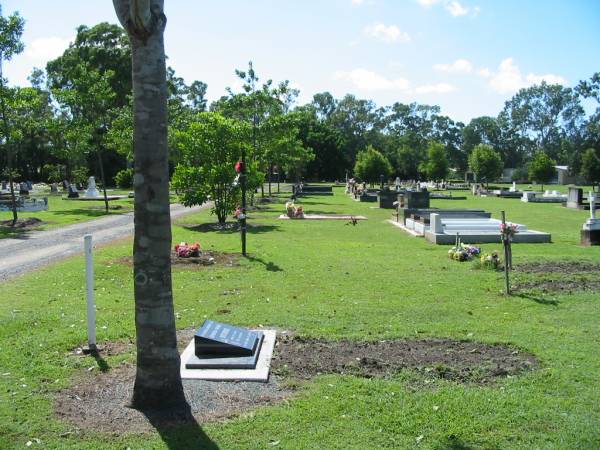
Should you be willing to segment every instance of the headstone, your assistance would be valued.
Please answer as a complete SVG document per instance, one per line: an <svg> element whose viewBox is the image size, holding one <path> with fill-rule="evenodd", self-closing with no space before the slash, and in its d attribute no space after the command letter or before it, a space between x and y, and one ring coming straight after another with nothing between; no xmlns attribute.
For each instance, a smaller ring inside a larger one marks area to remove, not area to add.
<svg viewBox="0 0 600 450"><path fill-rule="evenodd" d="M70 185L69 181L65 179L65 180L62 181L61 184L63 188L63 190L67 190L68 189Z"/></svg>
<svg viewBox="0 0 600 450"><path fill-rule="evenodd" d="M508 190L511 192L517 192L516 182L514 181L513 180L511 188Z"/></svg>
<svg viewBox="0 0 600 450"><path fill-rule="evenodd" d="M89 198L95 198L101 196L96 188L95 178L92 175L88 180L88 187L84 195L84 197Z"/></svg>
<svg viewBox="0 0 600 450"><path fill-rule="evenodd" d="M524 202L529 202L535 199L536 194L537 193L533 192L524 191L521 199Z"/></svg>
<svg viewBox="0 0 600 450"><path fill-rule="evenodd" d="M407 191L405 194L405 208L430 208L430 198L429 193L426 189L422 191Z"/></svg>
<svg viewBox="0 0 600 450"><path fill-rule="evenodd" d="M194 350L195 358L190 359L186 364L186 368L237 368L254 368L257 362L264 336L262 332L247 330L207 319L197 331L194 337Z"/></svg>
<svg viewBox="0 0 600 450"><path fill-rule="evenodd" d="M433 233L443 233L443 228L442 224L441 217L439 214L435 213L431 213L430 216L430 231Z"/></svg>
<svg viewBox="0 0 600 450"><path fill-rule="evenodd" d="M589 192L590 217L585 223L581 232L581 244L585 246L600 245L600 220L596 216L596 198L594 192Z"/></svg>
<svg viewBox="0 0 600 450"><path fill-rule="evenodd" d="M58 194L58 184L56 183L52 183L51 186L51 194Z"/></svg>
<svg viewBox="0 0 600 450"><path fill-rule="evenodd" d="M1 184L1 189L4 190L8 190L8 182L6 181L2 181Z"/></svg>
<svg viewBox="0 0 600 450"><path fill-rule="evenodd" d="M30 191L33 190L33 183L30 181L26 181L27 189L28 190Z"/></svg>
<svg viewBox="0 0 600 450"><path fill-rule="evenodd" d="M76 188L77 187L73 185L69 185L68 190L68 198L79 198L79 194Z"/></svg>
<svg viewBox="0 0 600 450"><path fill-rule="evenodd" d="M19 193L21 195L29 195L29 189L27 183L23 182L21 184L20 182Z"/></svg>
<svg viewBox="0 0 600 450"><path fill-rule="evenodd" d="M580 207L583 202L583 189L579 188L570 187L567 200L567 207L576 209Z"/></svg>

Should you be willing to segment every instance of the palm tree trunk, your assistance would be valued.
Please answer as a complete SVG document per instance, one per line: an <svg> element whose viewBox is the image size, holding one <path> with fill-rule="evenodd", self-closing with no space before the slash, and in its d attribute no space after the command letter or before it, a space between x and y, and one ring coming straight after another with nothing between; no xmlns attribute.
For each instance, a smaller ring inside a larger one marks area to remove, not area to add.
<svg viewBox="0 0 600 450"><path fill-rule="evenodd" d="M129 33L131 42L134 101L134 139L135 171L134 180L135 202L134 213L135 229L133 253L134 257L135 318L137 338L137 367L133 396L130 404L137 409L162 409L187 406L184 395L180 373L180 359L178 355L172 289L170 254L171 250L171 228L169 204L169 186L167 132L167 94L164 44L163 35L166 19L163 13L163 0L112 0L120 21Z"/></svg>

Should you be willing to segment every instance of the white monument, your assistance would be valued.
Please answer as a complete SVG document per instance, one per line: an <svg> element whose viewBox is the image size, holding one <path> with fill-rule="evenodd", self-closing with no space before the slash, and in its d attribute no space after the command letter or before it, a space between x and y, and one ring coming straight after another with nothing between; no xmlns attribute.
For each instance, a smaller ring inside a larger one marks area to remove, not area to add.
<svg viewBox="0 0 600 450"><path fill-rule="evenodd" d="M595 205L596 201L595 194L590 191L588 195L590 206L590 216L584 224L583 226L583 230L600 230L600 219L596 219L596 212Z"/></svg>
<svg viewBox="0 0 600 450"><path fill-rule="evenodd" d="M95 179L92 175L88 180L88 186L86 191L84 195L85 198L95 198L100 197L100 195L96 187Z"/></svg>
<svg viewBox="0 0 600 450"><path fill-rule="evenodd" d="M512 186L509 190L509 192L517 192L516 182L514 181L512 182Z"/></svg>

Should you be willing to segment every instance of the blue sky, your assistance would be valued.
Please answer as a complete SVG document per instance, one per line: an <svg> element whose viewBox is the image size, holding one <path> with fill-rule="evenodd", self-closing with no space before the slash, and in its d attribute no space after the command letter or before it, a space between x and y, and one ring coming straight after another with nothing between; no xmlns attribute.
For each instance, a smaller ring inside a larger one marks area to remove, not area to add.
<svg viewBox="0 0 600 450"><path fill-rule="evenodd" d="M338 98L349 92L361 98L371 98L379 105L414 101L441 106L442 112L457 120L466 121L481 115L496 115L517 89L545 80L573 86L600 70L600 1L596 0L319 0L223 0L219 1L165 0L168 22L165 39L169 63L188 83L196 79L208 83L208 95L211 100L223 95L227 86L236 87L235 68L245 68L251 59L260 77L279 81L287 79L301 90L300 103L308 102L315 92L329 91ZM117 23L111 0L6 0L2 2L4 15L18 10L26 20L24 39L26 51L4 65L5 75L12 84L26 85L28 76L34 66L40 67L62 52L80 24L93 25L102 21Z"/></svg>

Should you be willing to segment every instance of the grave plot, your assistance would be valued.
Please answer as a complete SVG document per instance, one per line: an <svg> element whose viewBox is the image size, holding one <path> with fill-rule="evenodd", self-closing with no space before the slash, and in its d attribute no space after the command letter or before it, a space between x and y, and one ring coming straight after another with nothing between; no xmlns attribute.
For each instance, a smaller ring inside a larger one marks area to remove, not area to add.
<svg viewBox="0 0 600 450"><path fill-rule="evenodd" d="M456 240L458 234L462 242L471 244L480 243L501 243L501 238L500 227L501 221L496 219L488 218L453 218L443 217L433 212L430 216L430 227L424 231L425 240L437 244L453 244ZM551 234L533 230L529 230L526 225L507 222L508 225L516 225L517 232L512 239L512 243L551 243Z"/></svg>
<svg viewBox="0 0 600 450"><path fill-rule="evenodd" d="M441 217L452 218L491 218L491 213L475 209L448 209L426 208L399 208L395 220L390 220L389 222L413 235L424 236L425 232L430 226L430 216L433 212Z"/></svg>
<svg viewBox="0 0 600 450"><path fill-rule="evenodd" d="M568 196L560 193L560 192L555 190L551 191L547 189L544 193L531 191L524 191L521 200L522 202L541 203L566 203Z"/></svg>

